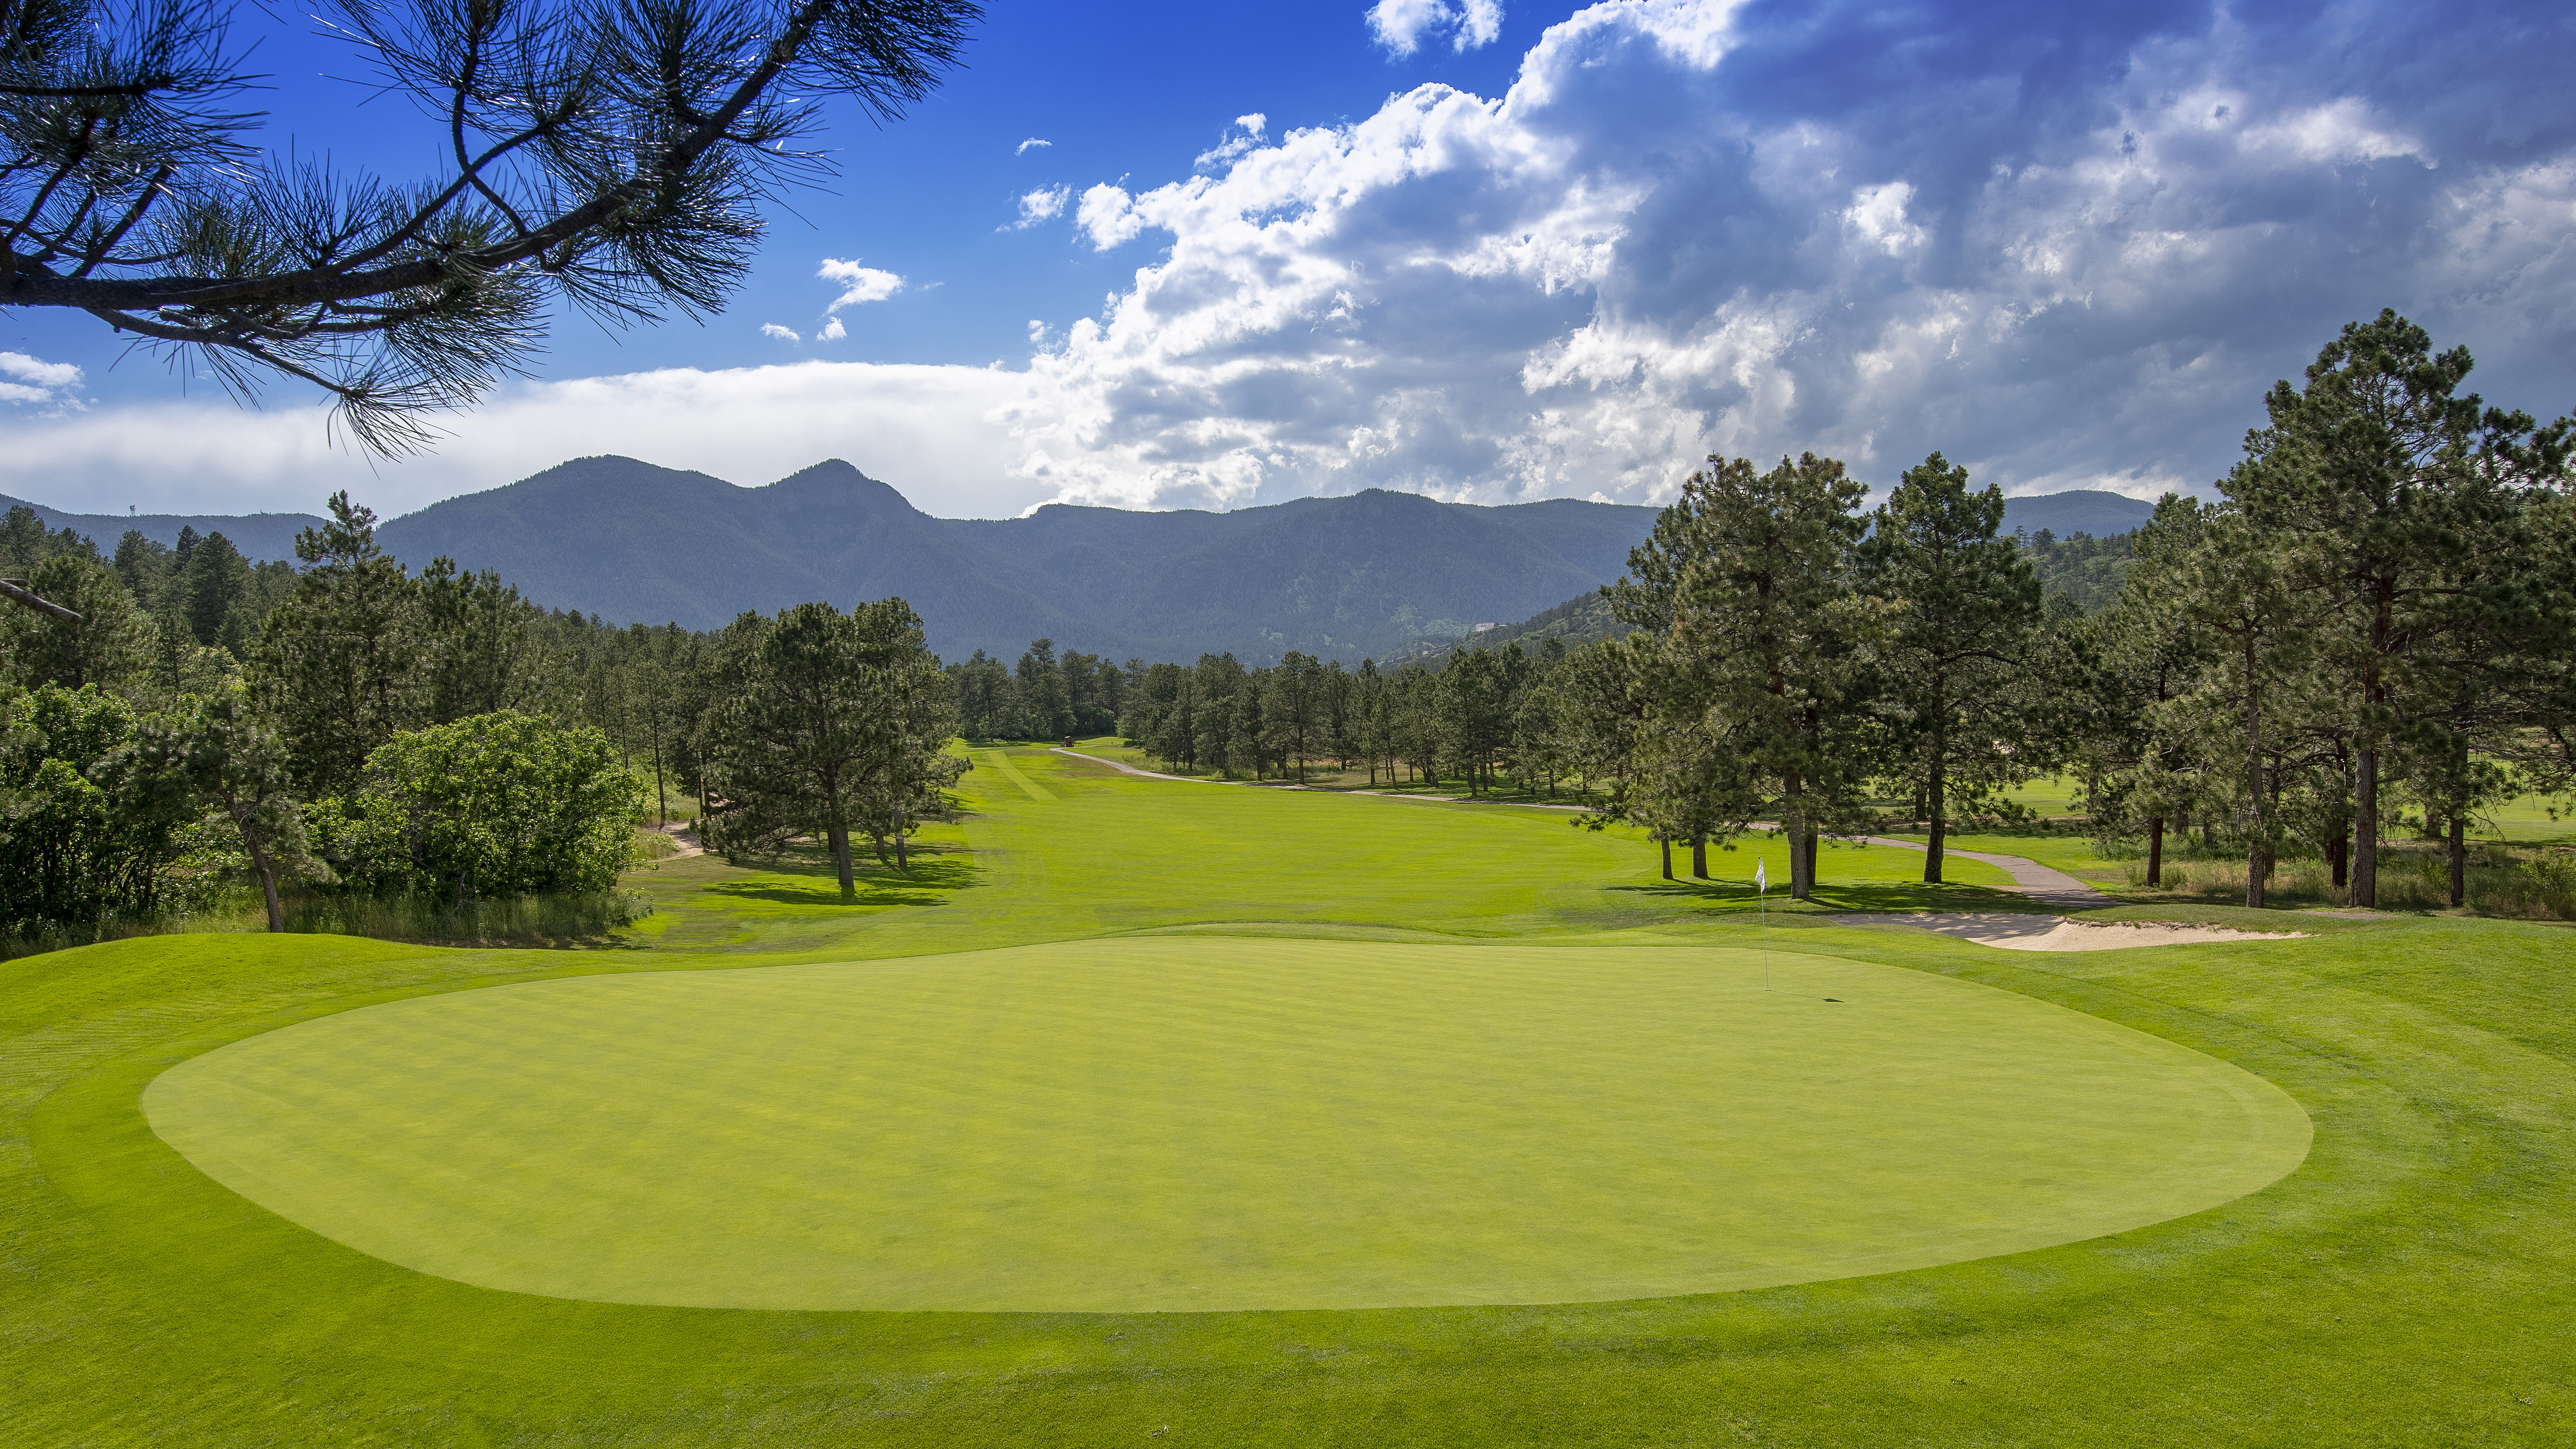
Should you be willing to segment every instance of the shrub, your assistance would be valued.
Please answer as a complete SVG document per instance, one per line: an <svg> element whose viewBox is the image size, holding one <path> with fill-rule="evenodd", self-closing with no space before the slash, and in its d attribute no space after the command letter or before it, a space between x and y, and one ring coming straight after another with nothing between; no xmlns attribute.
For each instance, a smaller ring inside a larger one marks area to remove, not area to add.
<svg viewBox="0 0 2576 1449"><path fill-rule="evenodd" d="M181 903L171 900L170 869L188 848L181 839L191 815L138 779L131 760L138 719L127 703L90 685L75 690L48 683L0 702L0 927L28 936L111 919L148 917Z"/></svg>
<svg viewBox="0 0 2576 1449"><path fill-rule="evenodd" d="M548 893L607 893L635 853L631 825L639 785L601 731L505 711L396 735L367 758L364 787L354 799L318 801L308 812L308 828L344 881L379 894L430 892L454 901Z"/></svg>

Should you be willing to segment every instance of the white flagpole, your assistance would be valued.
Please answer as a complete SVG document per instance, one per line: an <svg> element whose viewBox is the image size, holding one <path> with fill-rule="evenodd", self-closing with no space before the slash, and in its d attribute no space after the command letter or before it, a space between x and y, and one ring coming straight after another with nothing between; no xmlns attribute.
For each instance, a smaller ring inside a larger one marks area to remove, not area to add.
<svg viewBox="0 0 2576 1449"><path fill-rule="evenodd" d="M1760 924L1761 958L1763 962L1766 992L1771 991L1771 982L1767 951L1767 872L1763 863L1757 858L1756 878L1759 920Z"/></svg>

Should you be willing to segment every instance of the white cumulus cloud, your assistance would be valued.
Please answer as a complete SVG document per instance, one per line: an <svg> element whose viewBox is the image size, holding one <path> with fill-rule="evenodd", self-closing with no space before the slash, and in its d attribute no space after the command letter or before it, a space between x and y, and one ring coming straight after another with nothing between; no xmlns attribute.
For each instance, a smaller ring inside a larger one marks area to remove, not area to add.
<svg viewBox="0 0 2576 1449"><path fill-rule="evenodd" d="M48 362L27 354L11 351L0 351L0 401L24 405L79 406L76 392L83 380L83 370L75 364Z"/></svg>
<svg viewBox="0 0 2576 1449"><path fill-rule="evenodd" d="M2480 358L2473 384L2493 402L2554 414L2576 398L2576 112L2551 52L2381 0L2320 12L2062 7L2045 20L1942 0L1894 12L1827 0L1794 11L1709 0L1606 0L1547 30L1497 97L1427 84L1347 123L1302 125L1246 113L1189 173L1065 188L1051 205L1101 251L1152 236L1156 250L1092 316L1030 327L1024 366L881 368L823 363L527 385L466 416L438 455L375 472L325 448L318 414L106 409L12 425L0 453L0 492L127 502L130 481L301 509L339 482L421 498L503 482L580 452L619 451L753 482L836 453L911 490L931 510L992 516L1046 501L1221 507L1378 485L1488 503L1551 495L1662 503L1702 455L1823 451L1879 485L1935 448L2010 492L2203 487L2229 465L2270 381L2295 374L2340 324L2393 305ZM852 260L824 264L848 306L893 295L904 280Z"/></svg>
<svg viewBox="0 0 2576 1449"><path fill-rule="evenodd" d="M1029 393L1004 415L1026 444L1020 470L1067 500L1134 506L1225 506L1381 484L1481 502L1560 494L1661 502L1705 452L1829 451L1878 483L1937 447L2012 491L2203 486L2226 467L2270 380L2293 373L2341 323L2395 304L2449 340L2474 327L2487 395L2553 413L2576 388L2509 388L2522 376L2574 381L2563 342L2576 315L2572 155L2537 122L2500 141L2466 94L2434 107L2405 101L2413 66L2477 76L2479 46L2386 8L2376 56L2304 77L2269 58L2316 52L2304 32L2248 40L2242 20L2187 17L2151 34L2109 15L2068 19L2105 60L2053 89L2032 79L2005 19L1932 11L1874 33L1837 9L1795 23L1718 0L1608 0L1548 29L1499 98L1428 84L1347 125L1230 137L1222 173L1090 187L1075 210L1080 233L1102 251L1155 231L1169 246L1130 286L1031 360ZM1386 5L1389 44L1431 35L1428 9ZM1909 57L1936 44L1958 67L1917 67ZM2523 78L2495 77L2495 97L2533 95Z"/></svg>
<svg viewBox="0 0 2576 1449"><path fill-rule="evenodd" d="M1377 0L1367 13L1368 23L1378 43L1397 56L1411 55L1426 38L1448 33L1454 50L1461 53L1493 43L1499 37L1503 11L1500 0Z"/></svg>
<svg viewBox="0 0 2576 1449"><path fill-rule="evenodd" d="M795 343L802 341L801 335L795 330L775 323L763 323L760 330L763 335L770 338Z"/></svg>
<svg viewBox="0 0 2576 1449"><path fill-rule="evenodd" d="M826 309L827 314L836 313L846 307L884 300L902 290L905 279L891 272L863 266L858 260L825 259L818 268L817 277L841 283L844 289Z"/></svg>
<svg viewBox="0 0 2576 1449"><path fill-rule="evenodd" d="M1089 237L1097 250L1106 251L1140 234L1147 222L1134 206L1134 199L1121 187L1104 183L1095 185L1083 191L1076 212L1076 226Z"/></svg>

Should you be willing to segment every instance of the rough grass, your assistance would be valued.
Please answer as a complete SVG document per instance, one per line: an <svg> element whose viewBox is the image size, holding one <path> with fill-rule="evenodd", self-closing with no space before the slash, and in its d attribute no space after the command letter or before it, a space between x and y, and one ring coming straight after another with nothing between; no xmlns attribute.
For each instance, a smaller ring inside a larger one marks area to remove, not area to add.
<svg viewBox="0 0 2576 1449"><path fill-rule="evenodd" d="M214 1183L151 1133L137 1102L158 1075L213 1048L368 1003L580 974L880 959L1121 935L1599 944L1605 939L1748 946L1760 933L1731 897L1663 892L1644 846L1525 812L1093 778L1036 753L1013 761L1060 798L1040 803L979 770L977 807L939 863L972 862L917 903L763 911L703 895L754 875L693 858L637 878L663 904L634 952L450 950L339 937L179 936L95 946L0 964L0 1405L11 1444L1438 1445L2542 1445L2576 1438L2576 1324L2564 1310L2576 1254L2576 946L2557 927L2408 916L2300 940L2031 956L1887 930L1773 929L1774 956L1808 951L1984 984L2159 1036L2262 1075L2295 1096L2317 1128L2307 1161L2274 1185L2213 1210L2100 1238L1935 1268L1739 1292L1561 1306L1173 1314L790 1312L618 1306L477 1288L391 1266L293 1225Z"/></svg>
<svg viewBox="0 0 2576 1449"><path fill-rule="evenodd" d="M2465 875L2467 909L2479 915L2541 921L2576 921L2576 850L2556 846L2516 847L2481 842L2471 847ZM2377 909L2393 911L2450 910L2448 860L2441 846L2409 844L2382 848ZM2124 862L2125 894L2134 899L2243 900L2246 868L2242 859L2167 858L2160 887L2147 887L2143 860ZM2348 902L2348 888L2334 884L2329 866L2320 859L2295 859L2279 862L2266 888L2267 904L2341 907Z"/></svg>

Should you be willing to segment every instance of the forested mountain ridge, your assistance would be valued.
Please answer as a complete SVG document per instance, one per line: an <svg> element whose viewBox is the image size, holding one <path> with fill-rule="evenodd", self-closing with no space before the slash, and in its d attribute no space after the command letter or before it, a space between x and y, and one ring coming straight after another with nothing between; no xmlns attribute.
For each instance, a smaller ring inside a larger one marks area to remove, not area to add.
<svg viewBox="0 0 2576 1449"><path fill-rule="evenodd" d="M1221 513L1144 512L1052 505L1012 520L940 520L918 511L894 489L835 459L759 489L616 457L578 459L498 490L448 500L380 526L386 549L416 567L441 554L517 583L534 602L619 620L715 628L745 610L772 611L801 600L904 596L922 613L935 651L954 659L980 648L1012 657L1036 634L1111 657L1232 651L1252 662L1298 650L1351 663L1428 634L1464 632L1476 623L1519 618L1617 577L1657 510L1568 500L1484 508L1380 490Z"/></svg>
<svg viewBox="0 0 2576 1449"><path fill-rule="evenodd" d="M2034 533L2017 528L2012 536L2029 557L2046 595L2088 613L2105 606L2118 592L2132 556L2138 529L2131 527L2101 538L2079 530L2062 539L2044 525ZM1456 636L1425 637L1387 656L1388 662L1436 657L1468 644L1497 650L1514 641L1531 648L1553 638L1570 647L1628 634L1631 628L1614 618L1608 599L1596 587L1517 623L1497 623ZM2017 506L2053 504L2054 495L2006 501L2006 519L2013 520ZM2090 505L2062 511L2075 516L2120 516L2115 510ZM2081 497L2133 502L2117 495L2089 494ZM2036 508L2030 511L2048 517L2048 510Z"/></svg>
<svg viewBox="0 0 2576 1449"><path fill-rule="evenodd" d="M125 533L131 530L166 548L178 547L184 529L197 538L222 532L244 558L254 563L294 560L293 541L301 530L323 526L324 520L315 514L261 513L246 515L92 515L71 513L0 494L0 512L17 507L27 507L48 530L69 529L94 541L103 552L112 551Z"/></svg>
<svg viewBox="0 0 2576 1449"><path fill-rule="evenodd" d="M1379 490L1220 513L1047 505L1017 520L946 520L925 515L892 487L834 459L758 489L614 455L572 460L507 486L447 500L378 526L385 548L416 570L442 554L469 570L491 569L540 604L624 622L716 628L748 609L769 612L803 600L905 596L924 616L933 650L953 660L980 648L1009 659L1034 635L1106 657L1180 657L1227 650L1256 665L1295 650L1355 665L1362 657L1427 657L1491 624L1482 642L1559 637L1578 644L1614 628L1595 591L1624 572L1628 551L1650 531L1657 509L1561 499L1486 508ZM30 505L49 529L74 528L108 551L129 528L163 545L220 532L251 562L291 558L294 534L323 520L298 513L238 517L81 515ZM2123 533L2150 507L2112 493L2081 492L2008 500L2006 531Z"/></svg>
<svg viewBox="0 0 2576 1449"><path fill-rule="evenodd" d="M2003 532L2035 535L2045 532L2064 538L2080 533L2102 538L2128 533L2145 524L2154 514L2154 503L2100 490L2072 490L2059 493L2006 498Z"/></svg>

